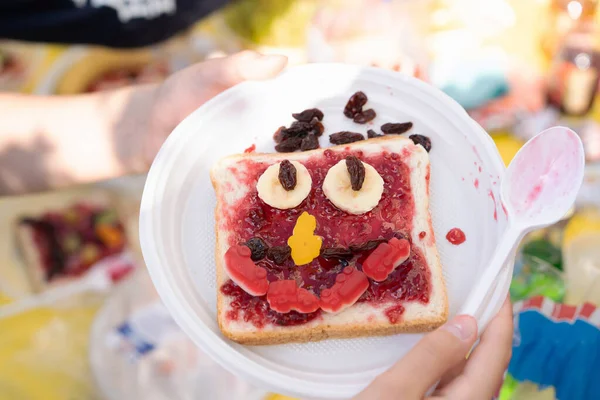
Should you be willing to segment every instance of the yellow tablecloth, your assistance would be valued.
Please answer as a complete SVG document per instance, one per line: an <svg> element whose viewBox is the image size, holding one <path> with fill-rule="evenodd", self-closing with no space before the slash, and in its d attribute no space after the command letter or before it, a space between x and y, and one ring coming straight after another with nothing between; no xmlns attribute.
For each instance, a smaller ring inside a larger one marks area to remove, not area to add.
<svg viewBox="0 0 600 400"><path fill-rule="evenodd" d="M89 331L94 315L99 307L95 305L70 307L64 310L40 309L0 321L0 400L39 400L92 399L98 398L89 369L87 355ZM1 301L5 303L9 299L2 296Z"/></svg>

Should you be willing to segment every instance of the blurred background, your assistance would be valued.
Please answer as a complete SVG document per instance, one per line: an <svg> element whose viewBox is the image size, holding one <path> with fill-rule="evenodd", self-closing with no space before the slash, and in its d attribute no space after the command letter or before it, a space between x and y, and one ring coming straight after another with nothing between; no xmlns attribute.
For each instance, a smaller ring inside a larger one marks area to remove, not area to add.
<svg viewBox="0 0 600 400"><path fill-rule="evenodd" d="M436 86L458 101L490 135L507 165L525 141L545 128L556 124L572 127L584 140L587 160L586 177L575 207L558 225L532 234L521 244L510 294L515 304L515 350L500 397L504 399L575 399L584 375L599 376L587 354L596 354L599 361L600 291L600 103L597 99L600 73L600 9L596 0L235 0L175 37L152 47L124 50L97 47L0 41L0 91L61 95L99 91L142 82L159 81L192 63L249 48L288 55L292 64L335 61L378 66L415 76ZM146 273L136 243L138 211L144 176L132 176L96 185L30 196L0 198L0 256L4 262L0 263L0 400L157 399L232 399L281 400L285 397L260 390L232 377L198 351L178 329L159 302ZM73 278L68 290L46 292L42 297L25 270L23 256L15 242L15 222L28 215L72 212L74 205L98 191L111 194L110 209L118 210L118 233L127 236L128 256L110 265L118 270L109 282L94 285L86 274ZM549 329L532 331L526 322L534 313L548 323L566 326L565 343L547 339ZM573 356L559 372L545 370L535 359L548 361L556 348L568 346Z"/></svg>

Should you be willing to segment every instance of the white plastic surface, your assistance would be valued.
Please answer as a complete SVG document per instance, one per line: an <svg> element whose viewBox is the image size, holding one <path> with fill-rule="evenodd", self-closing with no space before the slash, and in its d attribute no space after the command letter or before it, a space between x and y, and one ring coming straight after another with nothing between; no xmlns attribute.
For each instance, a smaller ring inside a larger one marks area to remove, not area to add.
<svg viewBox="0 0 600 400"><path fill-rule="evenodd" d="M258 152L274 152L272 136L278 127L292 122L291 113L315 106L324 111L325 134L321 138L321 146L328 146L328 134L343 130L366 132L369 127L354 124L341 113L351 94L362 89L369 97L368 107L374 108L378 115L372 126L377 129L382 123L413 121L413 132L431 137L431 209L434 227L448 290L451 316L456 314L485 268L506 225L506 217L499 202L499 188L504 166L492 140L455 102L438 90L422 82L397 73L373 68L332 64L313 64L290 69L276 79L266 82L246 82L221 94L194 112L175 129L156 158L147 179L141 206L140 235L144 257L155 285L163 301L183 329L200 347L228 369L276 392L304 398L348 398L355 394L407 352L422 335L399 335L390 337L324 341L315 343L256 347L242 346L223 338L217 325L214 250L214 217L215 197L209 178L209 169L220 157L241 152L255 143ZM499 308L506 295L512 272L512 260L502 271L494 293L489 296L486 317ZM462 229L468 239L460 246L451 245L445 238L447 232L454 227Z"/></svg>
<svg viewBox="0 0 600 400"><path fill-rule="evenodd" d="M125 349L113 345L110 340L117 327L126 321L130 322L141 312L146 312L146 323L159 324L163 321L155 311L162 308L148 275L144 269L139 269L131 277L116 289L98 313L94 321L90 337L90 364L95 380L104 400L231 400L266 400L267 393L237 378L215 364L210 358L199 351L194 345L178 328L174 330L169 327L161 326L163 333L161 340L152 343L157 347L134 362L128 358ZM155 328L154 333L160 330Z"/></svg>

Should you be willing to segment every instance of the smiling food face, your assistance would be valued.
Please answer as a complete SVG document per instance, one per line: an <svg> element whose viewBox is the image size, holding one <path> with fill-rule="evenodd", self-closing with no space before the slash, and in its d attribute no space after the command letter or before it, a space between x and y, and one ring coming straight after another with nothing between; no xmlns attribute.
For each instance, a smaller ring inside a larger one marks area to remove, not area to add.
<svg viewBox="0 0 600 400"><path fill-rule="evenodd" d="M315 340L315 331L325 332L318 338L334 336L357 336L343 330L349 319L361 324L370 319L387 328L374 334L394 333L402 323L405 304L417 304L416 309L429 309L433 295L436 308L434 325L446 319L445 288L439 289L439 265L427 204L416 204L414 199L428 194L429 168L427 152L407 139L397 137L389 140L376 140L371 143L359 143L287 156L251 154L224 161L213 169L213 178L217 191L217 263L224 268L218 268L219 323L226 334L232 330L271 332L271 341L290 341L288 331L312 332L303 340ZM228 253L246 244L258 251L257 242L264 243L261 257L246 257L267 276L255 280L270 285L266 294L245 290L244 284L227 271L237 266L227 265ZM288 163L295 167L296 186L285 180L294 173L279 170ZM296 206L290 208L288 198L294 198ZM311 182L309 190L303 185ZM272 194L282 193L281 198ZM223 263L220 254L225 254Z"/></svg>

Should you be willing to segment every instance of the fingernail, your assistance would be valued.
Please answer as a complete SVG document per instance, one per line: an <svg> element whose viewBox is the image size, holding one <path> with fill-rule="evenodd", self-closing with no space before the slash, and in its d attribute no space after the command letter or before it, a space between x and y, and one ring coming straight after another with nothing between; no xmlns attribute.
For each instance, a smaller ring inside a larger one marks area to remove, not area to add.
<svg viewBox="0 0 600 400"><path fill-rule="evenodd" d="M247 79L255 79L265 77L269 77L280 70L285 64L285 57L278 55L262 55L257 53L257 57L250 62L244 63L241 67L240 75Z"/></svg>
<svg viewBox="0 0 600 400"><path fill-rule="evenodd" d="M280 55L273 54L269 54L265 55L262 54L258 56L258 61L265 64L280 64L285 57Z"/></svg>
<svg viewBox="0 0 600 400"><path fill-rule="evenodd" d="M466 315L461 315L456 317L452 320L446 323L443 327L446 331L450 332L462 341L466 341L472 338L476 334L477 328L477 324L474 318Z"/></svg>
<svg viewBox="0 0 600 400"><path fill-rule="evenodd" d="M252 50L246 50L234 55L233 57L237 57L239 59L244 61L257 59L263 56L262 55L262 54Z"/></svg>
<svg viewBox="0 0 600 400"><path fill-rule="evenodd" d="M278 60L283 56L271 54L263 54L255 51L247 50L237 54L238 60L243 62L258 63L270 63L275 61L273 60Z"/></svg>

